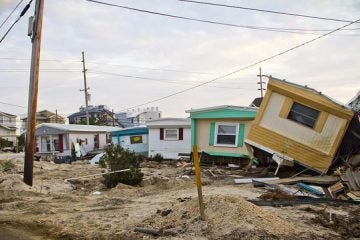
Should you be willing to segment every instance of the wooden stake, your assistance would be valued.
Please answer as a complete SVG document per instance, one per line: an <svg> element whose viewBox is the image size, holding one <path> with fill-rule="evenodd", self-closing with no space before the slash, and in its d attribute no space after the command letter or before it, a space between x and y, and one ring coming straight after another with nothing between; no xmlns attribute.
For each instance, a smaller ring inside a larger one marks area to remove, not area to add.
<svg viewBox="0 0 360 240"><path fill-rule="evenodd" d="M199 204L200 214L200 218L201 220L205 220L205 215L204 211L205 211L203 200L202 191L201 177L199 161L198 156L198 151L197 146L195 143L193 146L193 155L195 170L196 179L196 183L197 187Z"/></svg>
<svg viewBox="0 0 360 240"><path fill-rule="evenodd" d="M32 39L32 48L31 67L29 88L28 109L27 123L26 142L25 149L24 172L24 182L32 187L33 181L33 160L35 149L35 137L36 115L37 106L38 90L39 69L40 57L40 49L41 41L42 25L44 2L44 0L37 0L35 7L35 25L33 34Z"/></svg>

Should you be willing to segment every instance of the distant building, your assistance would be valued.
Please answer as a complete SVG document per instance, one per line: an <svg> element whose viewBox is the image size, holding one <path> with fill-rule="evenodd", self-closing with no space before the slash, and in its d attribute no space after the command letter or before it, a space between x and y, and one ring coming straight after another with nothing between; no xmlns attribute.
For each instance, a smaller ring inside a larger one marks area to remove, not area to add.
<svg viewBox="0 0 360 240"><path fill-rule="evenodd" d="M88 108L89 116L89 121L90 125L112 126L117 125L117 120L116 122L115 114L111 111L104 105L91 106L91 104ZM69 116L68 115L69 123L70 124L86 124L86 108L84 107L80 107L79 112L74 113Z"/></svg>
<svg viewBox="0 0 360 240"><path fill-rule="evenodd" d="M148 141L149 131L147 127L143 126L137 126L139 127L134 127L130 128L122 129L111 131L111 140L112 144L117 145L119 145L124 148L135 152L135 154L144 156L148 156Z"/></svg>
<svg viewBox="0 0 360 240"><path fill-rule="evenodd" d="M198 151L204 153L202 160L201 158L202 163L216 164L231 163L244 164L243 159L249 158L249 153L244 143L244 140L247 136L250 128L257 113L257 108L224 105L222 106L218 106L188 110L185 112L190 113L191 123L191 146L196 144L198 148Z"/></svg>
<svg viewBox="0 0 360 240"><path fill-rule="evenodd" d="M149 130L149 151L148 156L153 157L157 154L161 155L166 159L179 159L186 155L190 156L191 148L191 122L189 118L161 118L163 119L152 120L147 122L147 126Z"/></svg>
<svg viewBox="0 0 360 240"><path fill-rule="evenodd" d="M121 129L116 127L102 126L79 125L48 123L44 123L36 126L36 154L45 158L50 158L54 156L71 156L73 150L78 157L86 155L89 152L94 150L103 149L105 145L111 142L110 131L119 130Z"/></svg>
<svg viewBox="0 0 360 240"><path fill-rule="evenodd" d="M141 125L144 125L147 121L151 120L155 120L161 118L161 112L158 107L149 107L147 108L134 110L126 112L120 112L116 114L116 116L119 126L126 128L129 127L133 127Z"/></svg>
<svg viewBox="0 0 360 240"><path fill-rule="evenodd" d="M16 146L16 118L18 118L14 115L8 113L2 112L0 112L0 137L9 141L13 143L13 146Z"/></svg>
<svg viewBox="0 0 360 240"><path fill-rule="evenodd" d="M43 110L36 113L36 125L43 123L54 123L65 124L65 118L53 112L47 110ZM26 132L27 126L27 114L26 116L21 118L22 123L21 125L21 129L20 133L22 133Z"/></svg>

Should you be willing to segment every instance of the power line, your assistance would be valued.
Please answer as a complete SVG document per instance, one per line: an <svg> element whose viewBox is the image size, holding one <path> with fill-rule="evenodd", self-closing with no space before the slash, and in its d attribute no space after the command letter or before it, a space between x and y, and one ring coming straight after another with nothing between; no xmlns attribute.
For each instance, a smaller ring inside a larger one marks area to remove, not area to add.
<svg viewBox="0 0 360 240"><path fill-rule="evenodd" d="M325 37L351 25L360 21L360 19L357 20L349 23L341 27L335 29L329 32L317 37L304 42L286 50L280 52L271 56L258 61L241 68L221 76L208 81L197 85L168 95L163 97L159 98L140 104L121 110L122 111L133 108L146 105L152 103L163 100L182 93L186 92L204 85L224 78L234 74L252 67L264 62L266 62L270 60L285 54L303 46L307 45L315 41Z"/></svg>
<svg viewBox="0 0 360 240"><path fill-rule="evenodd" d="M1 24L0 26L0 30L3 26L15 11L20 5L23 1L24 0L20 0L20 1L10 13Z"/></svg>
<svg viewBox="0 0 360 240"><path fill-rule="evenodd" d="M12 106L22 108L27 108L27 107L19 105L9 103L3 102L0 101L0 104Z"/></svg>
<svg viewBox="0 0 360 240"><path fill-rule="evenodd" d="M149 70L160 71L178 72L181 73L199 74L204 74L213 75L217 73L210 73L194 71L181 70L171 69L156 68L144 67L135 66L125 65L118 64L106 63L95 62L89 61L88 63L92 64L103 65L117 66L131 68L136 68Z"/></svg>
<svg viewBox="0 0 360 240"><path fill-rule="evenodd" d="M58 59L42 59L39 61L44 62L79 62L79 63L82 61L70 59L62 59L64 60ZM31 59L19 58L6 57L2 57L1 59L0 57L0 60L7 60L24 61L31 61Z"/></svg>
<svg viewBox="0 0 360 240"><path fill-rule="evenodd" d="M21 12L19 16L16 20L10 27L0 40L0 44L2 42L14 26L21 18L22 17L23 17L30 7L31 4L33 0L30 0L30 1L24 8Z"/></svg>
<svg viewBox="0 0 360 240"><path fill-rule="evenodd" d="M252 8L248 7L238 6L223 4L206 2L202 1L188 0L179 0L177 1L186 2L200 4L215 6L217 6L229 8L233 8L247 10L260 12L264 12L268 13L284 15L291 16L307 18L332 21L348 23L352 23L352 21L348 20L334 18L322 17L308 15L293 13L284 12L269 10L260 9L256 8Z"/></svg>
<svg viewBox="0 0 360 240"><path fill-rule="evenodd" d="M192 18L170 14L163 13L152 11L125 6L116 4L108 3L100 1L92 0L85 0L87 1L99 4L104 5L130 10L139 12L144 13L167 17L181 19L191 21L206 23L225 26L242 28L256 30L264 31L279 32L287 33L304 34L315 34L313 33L309 33L307 29L284 28L278 28L262 27L246 25L233 24L229 23L220 22L209 20ZM352 35L347 35L350 36L354 36Z"/></svg>
<svg viewBox="0 0 360 240"><path fill-rule="evenodd" d="M90 73L101 74L111 75L124 77L126 78L130 78L146 80L155 81L165 83L170 83L184 85L189 85L194 86L194 81L171 80L155 78L145 77L130 75L128 75L113 73L98 71L91 71L89 70ZM233 87L215 86L205 86L208 87L216 88L231 89L237 89L250 90L254 90L253 88L249 88Z"/></svg>

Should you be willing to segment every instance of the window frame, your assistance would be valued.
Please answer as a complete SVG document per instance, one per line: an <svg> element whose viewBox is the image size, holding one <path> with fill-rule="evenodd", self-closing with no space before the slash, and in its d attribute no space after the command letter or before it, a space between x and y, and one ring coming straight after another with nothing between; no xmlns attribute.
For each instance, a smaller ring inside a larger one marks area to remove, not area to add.
<svg viewBox="0 0 360 240"><path fill-rule="evenodd" d="M169 141L175 141L179 140L179 129L173 128L164 128L164 140ZM167 135L166 132L169 131L173 131L175 130L176 132L176 138L169 138L165 135Z"/></svg>
<svg viewBox="0 0 360 240"><path fill-rule="evenodd" d="M135 144L143 144L144 143L143 139L143 135L131 135L133 136L129 136L130 144L130 145ZM140 137L141 138L141 142L135 142L131 140L134 138L136 137Z"/></svg>
<svg viewBox="0 0 360 240"><path fill-rule="evenodd" d="M238 147L239 123L229 122L216 122L215 124L214 141L214 146L227 147ZM236 127L235 134L219 134L222 135L235 135L235 140L234 144L224 144L218 143L218 129L220 125L230 126L234 126Z"/></svg>
<svg viewBox="0 0 360 240"><path fill-rule="evenodd" d="M295 102L294 100L289 109L289 111L286 117L289 120L297 123L305 127L307 127L315 130L317 127L317 123L320 117L321 113L321 111L303 104L296 101ZM293 110L292 112L292 110L295 104L299 105L299 106L307 108L317 112L317 115L315 119L311 116L306 115L303 113L297 112ZM315 120L314 121L312 125L307 124L298 120L294 118L291 118L290 116L294 111L295 113L303 116L307 118L311 118Z"/></svg>

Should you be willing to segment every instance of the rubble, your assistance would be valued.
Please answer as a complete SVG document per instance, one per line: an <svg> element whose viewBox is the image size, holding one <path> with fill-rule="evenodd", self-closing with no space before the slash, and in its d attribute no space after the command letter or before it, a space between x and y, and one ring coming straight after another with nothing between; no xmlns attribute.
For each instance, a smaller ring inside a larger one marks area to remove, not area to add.
<svg viewBox="0 0 360 240"><path fill-rule="evenodd" d="M255 188L249 184L241 185L234 185L234 176L251 177L240 169L228 169L214 166L202 169L203 192L205 204L205 221L199 221L198 202L194 176L185 170L191 166L178 167L173 163L142 162L141 167L145 175L142 186L131 186L120 184L110 190L105 188L100 177L103 170L97 166L89 164L85 161L77 161L70 165L61 165L42 161L34 163L34 186L30 187L24 184L20 172L23 166L23 161L21 157L13 159L16 173L0 172L0 229L5 231L16 229L31 236L40 236L46 239L235 239L292 239L322 238L326 235L341 239L341 235L333 229L318 225L309 224L310 217L299 219L299 211L293 203L300 200L295 196L289 196L279 189L271 196L264 199L262 203L277 207L287 201L289 207L270 211L268 207L259 207L252 204L261 205L257 197L267 193L269 189L275 189L269 185L264 188ZM355 201L333 199L333 204L351 209ZM307 205L328 205L328 199L308 199ZM160 231L158 236L133 231L136 228ZM254 174L262 173L264 169L254 169ZM296 190L294 186L287 185L282 188ZM65 182L63 180L80 176L80 178ZM93 176L88 178L82 178L82 176Z"/></svg>

